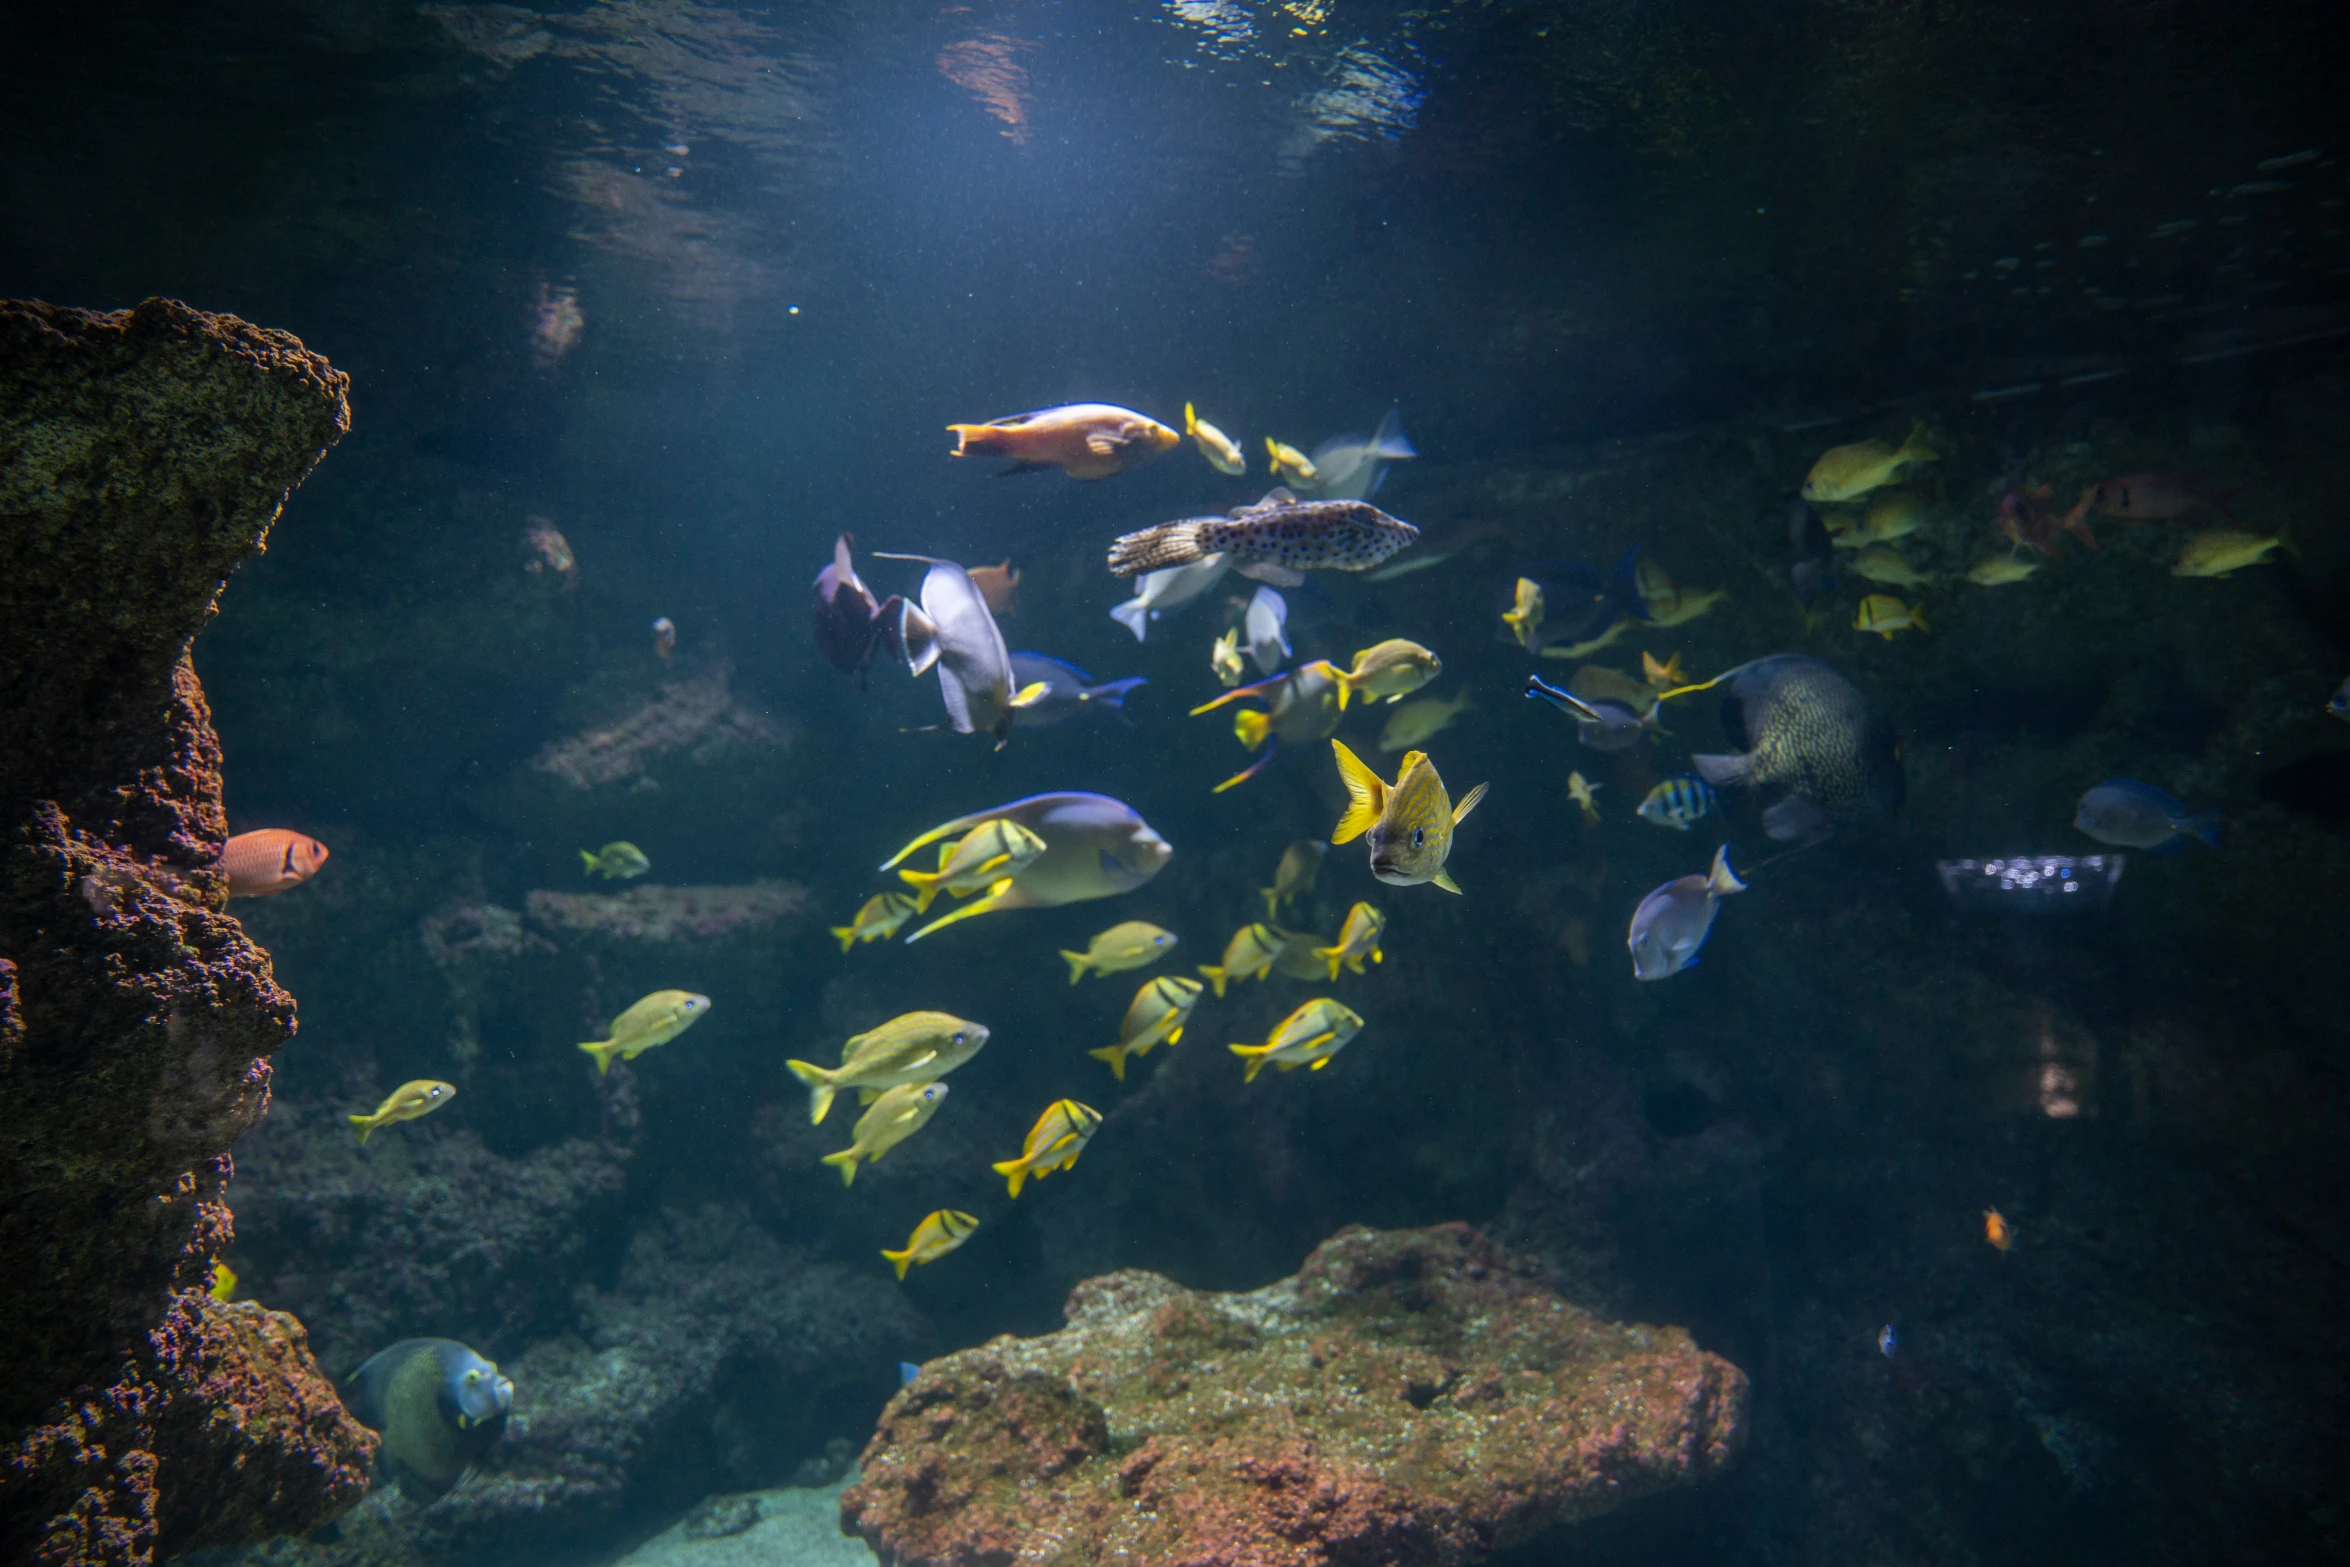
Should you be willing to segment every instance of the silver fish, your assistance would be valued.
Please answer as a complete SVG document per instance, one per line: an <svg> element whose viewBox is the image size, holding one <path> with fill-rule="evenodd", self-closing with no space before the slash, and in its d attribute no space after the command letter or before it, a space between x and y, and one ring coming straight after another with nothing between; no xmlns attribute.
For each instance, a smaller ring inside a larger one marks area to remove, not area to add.
<svg viewBox="0 0 2350 1567"><path fill-rule="evenodd" d="M1253 596L1244 620L1244 632L1249 653L1261 674L1272 675L1281 669L1293 650L1286 632L1287 604L1281 593L1268 586L1259 586Z"/></svg>
<svg viewBox="0 0 2350 1567"><path fill-rule="evenodd" d="M1399 407L1391 405L1372 436L1342 435L1318 445L1310 458L1317 475L1314 487L1321 498L1366 500L1382 486L1388 463L1414 459L1418 454L1402 430Z"/></svg>
<svg viewBox="0 0 2350 1567"><path fill-rule="evenodd" d="M1236 566L1250 561L1292 573L1313 569L1362 571L1377 565L1419 538L1419 529L1359 500L1299 501L1287 488L1275 488L1256 504L1237 508L1226 516L1183 519L1123 535L1109 549L1109 567L1119 577L1191 563L1218 551L1234 556Z"/></svg>
<svg viewBox="0 0 2350 1567"><path fill-rule="evenodd" d="M1652 891L1635 910L1629 929L1628 942L1637 981L1658 981L1695 964L1717 914L1720 899L1746 889L1730 868L1725 845L1717 850L1709 873L1685 875Z"/></svg>
<svg viewBox="0 0 2350 1567"><path fill-rule="evenodd" d="M1205 593L1231 568L1232 563L1224 554L1212 554L1188 564L1150 572L1139 578L1133 597L1109 611L1111 616L1131 631L1139 643L1146 640L1150 622L1187 604Z"/></svg>
<svg viewBox="0 0 2350 1567"><path fill-rule="evenodd" d="M1530 675L1525 695L1545 701L1575 720L1581 744L1604 753L1620 752L1633 746L1649 735L1663 732L1656 707L1640 715L1625 703L1604 697L1588 701Z"/></svg>
<svg viewBox="0 0 2350 1567"><path fill-rule="evenodd" d="M936 666L949 725L958 733L987 733L1002 747L1013 725L1014 698L1008 649L980 590L960 564L927 556L877 553L876 558L920 561L930 566L922 584L920 605L902 605L897 637L911 673L917 676Z"/></svg>

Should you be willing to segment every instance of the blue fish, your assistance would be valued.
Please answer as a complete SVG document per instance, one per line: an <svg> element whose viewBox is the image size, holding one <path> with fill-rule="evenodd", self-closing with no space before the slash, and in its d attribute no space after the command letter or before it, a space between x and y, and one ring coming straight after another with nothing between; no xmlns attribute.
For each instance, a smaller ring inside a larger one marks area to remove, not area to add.
<svg viewBox="0 0 2350 1567"><path fill-rule="evenodd" d="M1014 710L1015 727L1049 727L1093 711L1105 711L1131 725L1123 710L1124 697L1148 682L1146 677L1133 677L1096 685L1089 674L1066 661L1033 652L1014 652L1009 655L1012 684L1016 691L1042 681L1047 687L1045 695L1028 705Z"/></svg>
<svg viewBox="0 0 2350 1567"><path fill-rule="evenodd" d="M1729 865L1726 845L1718 849L1709 872L1683 876L1652 891L1635 910L1627 940L1637 981L1657 981L1695 965L1716 917L1721 899L1746 889Z"/></svg>
<svg viewBox="0 0 2350 1567"><path fill-rule="evenodd" d="M908 1362L900 1362L898 1367L901 1378L901 1386L911 1384L920 1374L921 1368L919 1364Z"/></svg>
<svg viewBox="0 0 2350 1567"><path fill-rule="evenodd" d="M2165 855L2183 849L2191 837L2214 849L2219 849L2218 830L2222 812L2216 807L2190 816L2181 801L2137 779L2111 778L2084 793L2078 804L2074 827L2101 842Z"/></svg>
<svg viewBox="0 0 2350 1567"><path fill-rule="evenodd" d="M1877 1345L1882 1355L1888 1358L1895 1357L1899 1346L1897 1333L1894 1325L1886 1324L1881 1328L1877 1338Z"/></svg>
<svg viewBox="0 0 2350 1567"><path fill-rule="evenodd" d="M1637 809L1637 816L1658 825L1687 832L1694 823L1719 811L1719 800L1712 787L1701 778L1679 774L1660 782L1648 794Z"/></svg>

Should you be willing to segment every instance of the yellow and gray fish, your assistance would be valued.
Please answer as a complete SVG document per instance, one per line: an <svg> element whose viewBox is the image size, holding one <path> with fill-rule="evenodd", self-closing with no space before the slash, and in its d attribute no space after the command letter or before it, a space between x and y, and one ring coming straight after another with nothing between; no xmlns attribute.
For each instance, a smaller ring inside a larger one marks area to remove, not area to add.
<svg viewBox="0 0 2350 1567"><path fill-rule="evenodd" d="M1266 1043L1259 1045L1232 1043L1228 1048L1247 1063L1243 1081L1250 1084L1268 1062L1286 1073L1302 1065L1319 1072L1362 1029L1365 1020L1340 1002L1327 998L1315 998L1298 1007L1276 1027Z"/></svg>
<svg viewBox="0 0 2350 1567"><path fill-rule="evenodd" d="M1402 428L1399 407L1391 405L1371 437L1352 434L1338 436L1317 445L1309 461L1315 472L1313 483L1321 497L1333 499L1367 499L1382 486L1389 463L1412 460L1418 455Z"/></svg>
<svg viewBox="0 0 2350 1567"><path fill-rule="evenodd" d="M1662 662L1644 650L1642 654L1642 680L1653 692L1676 688L1687 681L1679 652Z"/></svg>
<svg viewBox="0 0 2350 1567"><path fill-rule="evenodd" d="M1213 468L1226 475L1236 476L1246 473L1246 461L1241 449L1216 426L1198 419L1192 403L1185 404L1185 434L1191 438L1200 452Z"/></svg>
<svg viewBox="0 0 2350 1567"><path fill-rule="evenodd" d="M454 1085L440 1081L419 1079L404 1083L385 1098L372 1114L354 1114L347 1117L350 1123L359 1128L359 1141L363 1147L373 1131L383 1126L419 1118L441 1107L456 1095Z"/></svg>
<svg viewBox="0 0 2350 1567"><path fill-rule="evenodd" d="M1195 717L1233 701L1252 700L1268 704L1264 709L1243 709L1234 713L1234 733L1250 752L1275 742L1256 763L1215 787L1218 794L1244 783L1274 759L1282 746L1297 747L1327 737L1338 727L1337 673L1327 660L1316 659L1276 676L1237 688L1190 711Z"/></svg>
<svg viewBox="0 0 2350 1567"><path fill-rule="evenodd" d="M1885 545L1871 545L1860 549L1851 564L1851 569L1859 576L1880 584L1898 587L1917 587L1929 584L1932 579L1918 571L1899 551Z"/></svg>
<svg viewBox="0 0 2350 1567"><path fill-rule="evenodd" d="M917 906L913 898L897 893L881 893L871 898L859 909L849 925L830 928L830 934L840 941L842 953L846 953L857 943L883 939L893 934L915 914Z"/></svg>
<svg viewBox="0 0 2350 1567"><path fill-rule="evenodd" d="M650 868L650 861L634 844L624 841L614 841L595 851L580 850L584 865L583 874L601 876L606 879L630 879L645 874Z"/></svg>
<svg viewBox="0 0 2350 1567"><path fill-rule="evenodd" d="M1533 579L1522 576L1516 580L1512 606L1502 612L1502 619L1520 646L1532 652L1539 652L1541 647L1541 633L1546 607L1543 587Z"/></svg>
<svg viewBox="0 0 2350 1567"><path fill-rule="evenodd" d="M1386 752L1415 748L1449 727L1459 715L1474 708L1469 690L1465 687L1449 701L1430 697L1407 702L1395 709L1380 732L1379 749Z"/></svg>
<svg viewBox="0 0 2350 1567"><path fill-rule="evenodd" d="M1829 449L1816 460L1800 489L1803 500L1816 504L1854 500L1895 481L1910 465L1938 460L1940 454L1930 445L1923 422L1919 422L1898 449L1874 438Z"/></svg>
<svg viewBox="0 0 2350 1567"><path fill-rule="evenodd" d="M1236 566L1272 566L1289 575L1315 569L1357 572L1369 569L1417 540L1420 530L1362 500L1299 500L1286 489L1276 488L1255 504L1236 508L1225 516L1187 518L1122 535L1110 547L1108 558L1112 573L1123 576L1188 564L1217 552L1231 556Z"/></svg>
<svg viewBox="0 0 2350 1567"><path fill-rule="evenodd" d="M1089 1056L1106 1062L1120 1081L1124 1080L1126 1059L1142 1056L1161 1043L1172 1045L1178 1042L1192 1010L1205 987L1197 981L1182 976L1161 975L1139 987L1124 1015L1117 1043L1089 1051Z"/></svg>
<svg viewBox="0 0 2350 1567"><path fill-rule="evenodd" d="M1367 702L1383 700L1392 704L1441 675L1442 660L1431 650L1407 639L1391 638L1355 653L1351 669L1337 672L1339 706L1343 712L1353 695L1360 693Z"/></svg>
<svg viewBox="0 0 2350 1567"><path fill-rule="evenodd" d="M1775 654L1741 665L1689 692L1727 683L1722 725L1743 749L1735 754L1702 754L1691 757L1695 770L1713 787L1756 787L1783 792L1762 816L1767 834L1776 841L1819 842L1837 829L1900 807L1906 791L1901 742L1892 722L1835 669L1803 654Z"/></svg>
<svg viewBox="0 0 2350 1567"><path fill-rule="evenodd" d="M1929 631L1922 603L1905 605L1896 597L1889 595L1869 595L1860 601L1853 624L1855 629L1880 635L1890 642L1896 632L1904 630Z"/></svg>
<svg viewBox="0 0 2350 1567"><path fill-rule="evenodd" d="M1313 486L1321 476L1312 461L1297 449L1268 436L1265 442L1269 458L1269 470L1278 478L1304 486Z"/></svg>
<svg viewBox="0 0 2350 1567"><path fill-rule="evenodd" d="M1340 741L1331 741L1342 781L1348 789L1351 803L1332 832L1334 846L1366 837L1373 876L1392 885L1434 884L1456 894L1461 890L1445 869L1456 827L1484 797L1487 786L1482 782L1454 806L1434 765L1423 752L1409 752L1402 758L1395 784L1390 787Z"/></svg>
<svg viewBox="0 0 2350 1567"><path fill-rule="evenodd" d="M1070 965L1070 984L1075 985L1089 972L1106 975L1148 966L1172 951L1179 939L1174 933L1145 921L1125 921L1095 935L1084 953L1061 950L1060 954Z"/></svg>
<svg viewBox="0 0 2350 1567"><path fill-rule="evenodd" d="M908 945L959 921L1003 910L1056 906L1127 893L1156 875L1173 855L1172 847L1126 803L1094 792L1064 791L1031 796L943 823L911 841L880 868L888 871L925 846L993 820L1006 820L1026 827L1045 843L1044 852L1014 873L1009 887L996 887L952 913L918 928L906 938Z"/></svg>
<svg viewBox="0 0 2350 1567"><path fill-rule="evenodd" d="M1318 983L1324 979L1325 960L1318 955L1327 948L1328 943L1317 933L1276 930L1281 942L1271 970L1289 978Z"/></svg>
<svg viewBox="0 0 2350 1567"><path fill-rule="evenodd" d="M899 877L917 890L915 913L924 913L942 890L963 898L982 891L994 892L1009 885L1027 866L1045 853L1045 842L1032 830L1015 821L1000 818L983 822L942 853L939 870L931 873L900 868Z"/></svg>
<svg viewBox="0 0 2350 1567"><path fill-rule="evenodd" d="M239 1281L238 1275L224 1260L216 1259L213 1263L206 1292L212 1300L227 1302L235 1299Z"/></svg>
<svg viewBox="0 0 2350 1567"><path fill-rule="evenodd" d="M1863 512L1840 530L1831 533L1831 543L1836 548L1860 551L1884 545L1917 532L1924 527L1928 519L1923 506L1907 490L1884 490L1872 498Z"/></svg>
<svg viewBox="0 0 2350 1567"><path fill-rule="evenodd" d="M1199 972L1210 980L1217 998L1223 997L1228 983L1254 978L1262 979L1275 962L1281 947L1281 935L1272 926L1259 922L1242 927L1229 939L1218 965L1199 965Z"/></svg>
<svg viewBox="0 0 2350 1567"><path fill-rule="evenodd" d="M1988 556L1974 563L1965 574L1967 582L1983 586L2005 585L2025 580L2040 569L2040 562L2016 558L2013 554Z"/></svg>
<svg viewBox="0 0 2350 1567"><path fill-rule="evenodd" d="M2193 535L2182 545L2171 575L2192 578L2223 578L2237 570L2261 563L2277 549L2295 549L2284 529L2270 537L2229 529L2214 529Z"/></svg>
<svg viewBox="0 0 2350 1567"><path fill-rule="evenodd" d="M502 1436L512 1404L513 1384L493 1364L462 1343L450 1339L422 1338L397 1341L362 1363L339 1385L344 1404L356 1419L379 1434L378 1466L411 1502L425 1504L447 1494Z"/></svg>
<svg viewBox="0 0 2350 1567"><path fill-rule="evenodd" d="M607 1073L614 1058L632 1061L639 1055L675 1038L710 1010L709 997L681 990L663 990L646 995L613 1020L608 1040L580 1043L578 1047L595 1059L600 1075Z"/></svg>
<svg viewBox="0 0 2350 1567"><path fill-rule="evenodd" d="M897 1277L902 1283L912 1263L928 1264L958 1248L975 1232L979 1221L970 1214L942 1208L931 1213L919 1221L902 1251L882 1250L881 1255L895 1267Z"/></svg>
<svg viewBox="0 0 2350 1567"><path fill-rule="evenodd" d="M1103 1120L1100 1112L1073 1100L1065 1099L1054 1102L1041 1114L1024 1141L1023 1153L1016 1159L992 1164L993 1171L1008 1178L1010 1196L1016 1200L1026 1180L1043 1178L1056 1170L1073 1167Z"/></svg>
<svg viewBox="0 0 2350 1567"><path fill-rule="evenodd" d="M1367 902L1358 901L1350 909L1335 944L1317 950L1315 956L1328 965L1328 977L1335 982L1342 967L1357 975L1363 975L1365 958L1374 963L1384 961L1380 942L1387 922L1383 912Z"/></svg>
<svg viewBox="0 0 2350 1567"><path fill-rule="evenodd" d="M1658 782L1643 800L1636 813L1641 818L1660 826L1686 831L1697 821L1719 811L1719 801L1712 787L1699 777L1680 775Z"/></svg>
<svg viewBox="0 0 2350 1567"><path fill-rule="evenodd" d="M787 1069L811 1092L810 1124L821 1124L838 1092L853 1089L867 1094L906 1084L935 1081L970 1060L988 1041L991 1031L984 1025L938 1011L920 1010L904 1013L845 1042L840 1066L829 1068L798 1060L786 1061Z"/></svg>
<svg viewBox="0 0 2350 1567"><path fill-rule="evenodd" d="M1221 684L1227 688L1237 687L1242 681L1246 672L1240 649L1240 628L1231 626L1211 646L1211 669Z"/></svg>
<svg viewBox="0 0 2350 1567"><path fill-rule="evenodd" d="M1595 791L1605 786L1590 782L1578 771L1571 771L1567 782L1570 801L1580 808L1588 825L1595 826L1601 821L1594 799Z"/></svg>
<svg viewBox="0 0 2350 1567"><path fill-rule="evenodd" d="M1720 899L1746 889L1730 867L1725 846L1718 848L1709 873L1685 875L1652 891L1636 909L1629 928L1628 943L1637 981L1658 981L1695 964L1718 912Z"/></svg>
<svg viewBox="0 0 2350 1567"><path fill-rule="evenodd" d="M1276 918L1283 903L1292 902L1313 890L1321 861L1329 845L1318 840L1300 839L1291 842L1285 849L1277 868L1273 886L1258 890L1266 900L1268 921Z"/></svg>
<svg viewBox="0 0 2350 1567"><path fill-rule="evenodd" d="M860 1162L875 1162L891 1149L919 1131L936 1112L948 1093L948 1084L937 1081L899 1084L882 1091L856 1123L851 1147L823 1157L822 1163L840 1168L844 1185L852 1185Z"/></svg>

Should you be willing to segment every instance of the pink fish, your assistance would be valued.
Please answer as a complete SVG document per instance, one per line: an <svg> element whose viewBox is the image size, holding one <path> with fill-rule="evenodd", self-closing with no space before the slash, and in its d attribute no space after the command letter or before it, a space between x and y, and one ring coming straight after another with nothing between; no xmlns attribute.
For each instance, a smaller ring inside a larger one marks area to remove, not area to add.
<svg viewBox="0 0 2350 1567"><path fill-rule="evenodd" d="M313 838L285 829L263 829L234 836L227 841L217 867L228 876L230 897L266 897L299 885L315 875L330 856L326 847Z"/></svg>

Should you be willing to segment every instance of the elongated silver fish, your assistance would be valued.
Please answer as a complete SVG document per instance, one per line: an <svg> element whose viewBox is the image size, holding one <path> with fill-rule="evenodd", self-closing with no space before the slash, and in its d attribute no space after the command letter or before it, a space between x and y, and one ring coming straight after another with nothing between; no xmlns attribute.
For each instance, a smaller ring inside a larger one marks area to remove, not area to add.
<svg viewBox="0 0 2350 1567"><path fill-rule="evenodd" d="M1294 572L1315 569L1362 571L1374 567L1418 539L1420 530L1360 500L1299 501L1286 488L1276 488L1255 504L1237 508L1226 516L1183 519L1120 536L1109 549L1110 570L1120 576L1184 565L1221 551L1236 562L1262 562Z"/></svg>

